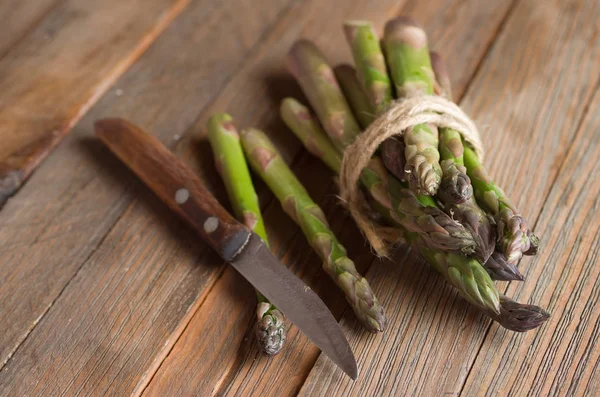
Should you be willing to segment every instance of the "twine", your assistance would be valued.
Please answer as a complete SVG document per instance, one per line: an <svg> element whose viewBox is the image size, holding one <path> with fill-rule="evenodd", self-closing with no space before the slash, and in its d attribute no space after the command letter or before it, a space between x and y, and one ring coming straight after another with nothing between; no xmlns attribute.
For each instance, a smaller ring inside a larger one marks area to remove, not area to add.
<svg viewBox="0 0 600 397"><path fill-rule="evenodd" d="M341 197L345 202L351 214L376 253L380 256L387 256L389 247L394 241L390 241L390 227L384 225L373 219L368 208L367 201L358 186L360 175L381 143L392 136L403 136L405 129L418 125L430 123L442 128L449 128L458 131L471 146L479 157L483 160L484 150L476 125L456 104L440 96L426 95L420 95L396 101L384 112L349 146L344 151L339 180Z"/></svg>

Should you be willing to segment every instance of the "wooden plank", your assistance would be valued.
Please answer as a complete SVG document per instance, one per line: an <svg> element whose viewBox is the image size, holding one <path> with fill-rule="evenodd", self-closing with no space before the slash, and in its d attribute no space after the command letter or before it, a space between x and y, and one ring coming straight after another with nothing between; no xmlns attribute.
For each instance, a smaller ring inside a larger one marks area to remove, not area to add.
<svg viewBox="0 0 600 397"><path fill-rule="evenodd" d="M245 59L254 46L289 3L281 0L265 2L265 9L255 8L252 1L216 2L206 0L194 3L157 41L99 102L74 129L64 142L0 214L0 272L4 275L0 288L0 345L3 365L60 296L78 271L91 274L80 269L126 209L139 189L134 177L92 137L94 119L108 116L120 116L150 128L165 142L172 146L195 119L199 109L208 104ZM0 391L16 385L35 361L35 349L62 346L65 354L69 349L70 335L62 334L67 340L57 340L53 343L40 339L21 349L0 374ZM62 309L47 332L61 332L71 317L77 323L93 320L72 317L67 307ZM152 361L154 352L150 349L134 363L143 366ZM178 322L164 318L165 329L156 325L156 332L176 326ZM124 371L121 376L141 377L145 368L137 371ZM109 259L115 267L113 272L122 272L120 261ZM135 387L135 378L133 384L117 382L112 387ZM152 217L153 209L143 206L144 217ZM194 287L188 292L193 293L203 286L194 278ZM164 338L161 333L148 333L147 337ZM194 301L195 297L189 301L176 301L184 307ZM181 307L171 311L171 315L181 315ZM168 271L170 262L160 262ZM193 276L201 279L204 274L200 271ZM201 49L222 48L219 52ZM119 361L101 364L119 365ZM32 382L38 380L31 371ZM104 273L104 267L93 270ZM210 274L206 279L214 278L217 274ZM33 384L23 382L24 388ZM104 275L93 274L99 279Z"/></svg>
<svg viewBox="0 0 600 397"><path fill-rule="evenodd" d="M593 2L559 1L541 3L529 0L518 3L467 92L461 105L482 128L483 140L488 151L486 162L494 176L516 202L526 216L534 224L576 132L576 128L593 93L600 74L600 43L593 40L599 15L598 4ZM415 270L421 263L412 256L398 264L410 270L395 269L391 274L374 266L368 276L377 291L392 293L387 304L401 313L389 326L393 330L370 344L352 333L351 320L344 318L345 329L352 335L352 345L357 353L362 375L357 382L351 383L334 370L327 360L319 358L300 395L404 395L408 394L425 395L459 394L489 328L489 321L462 301L430 271ZM394 287L389 279L399 276L410 291L387 290ZM514 336L514 341L524 356L528 341L522 336ZM543 304L547 301L538 296L520 294L519 299ZM528 290L542 281L532 275L523 285ZM551 238L541 230L540 236L544 245L551 244ZM421 296L415 301L405 296L417 292ZM525 259L521 266L526 269L531 266L531 259ZM524 337L535 338L535 331ZM498 134L491 128L503 128ZM504 359L503 365L513 366ZM476 394L478 388L468 389ZM497 331L504 336L509 332ZM576 64L569 59L578 59Z"/></svg>
<svg viewBox="0 0 600 397"><path fill-rule="evenodd" d="M567 156L541 213L537 228L545 238L544 250L527 266L527 278L536 282L511 285L509 289L511 294L530 301L540 302L551 310L552 318L539 332L522 335L515 335L493 326L487 336L468 377L463 394L472 395L485 393L489 395L599 395L600 385L595 378L599 375L600 348L597 344L600 330L600 267L600 216L596 216L600 208L600 165L597 160L600 156L600 114L594 110L600 106L600 90L598 90L575 140Z"/></svg>
<svg viewBox="0 0 600 397"><path fill-rule="evenodd" d="M230 275L218 281L205 303L200 308L146 390L146 395L184 395L195 393L202 395L292 395L298 390L320 352L294 327L291 328L286 347L278 356L271 358L265 356L254 346L252 304L246 303L246 311L228 312L235 303L228 299L220 299L212 295L222 296L232 279ZM510 1L476 7L471 2L458 2L456 18L450 19L429 18L425 21L438 21L445 25L449 34L434 26L432 36L433 43L442 37L444 55L452 54L460 48L465 48L465 57L476 58L476 52L482 57L488 42L509 9ZM314 255L299 254L311 250L291 221L286 217L275 202L265 211L266 225L280 225L269 230L274 249L287 265L296 270L309 282L317 277L318 283L310 286L321 294L336 316L340 316L346 305L331 283L320 281L326 275L313 267L319 262ZM307 155L294 168L313 196L323 204L329 219L334 221L334 229L340 231L341 240L346 243L359 268L365 269L373 258L362 238L333 197L335 189L330 187L330 174L314 159ZM268 67L264 62L273 62L271 54L262 55L258 67L251 66L246 77L244 72L231 85L217 101L217 106L222 109L243 109L250 114L243 121L250 125L262 124L268 126L274 123L255 116L266 113L261 108L271 109L276 105L251 101L252 93L241 96L240 92L249 92L247 88L241 89L256 71ZM335 32L329 33L317 29L321 24L305 11L312 25L302 34L311 35L327 54L338 54L340 47L345 47L343 35ZM380 28L391 14L376 13L367 6L363 9L353 9L351 16L370 19ZM484 19L492 22L481 25L469 46L465 47L455 38L464 35L464 30L472 31L472 22ZM290 154L290 133L282 134L280 126L266 130L279 142L278 147ZM320 29L333 29L349 17L338 9L332 14L318 10L330 23ZM282 58L294 39L299 36L296 32L288 39L283 31L278 37L285 46L280 48L281 42L269 46ZM417 2L410 8L411 14L418 18L431 15L429 10L443 8ZM461 82L465 73L473 73L476 65L468 67L456 67L452 69ZM363 332L358 325L355 331L366 341L380 338ZM211 332L210 320L217 316L220 322L218 332ZM241 302L254 302L251 290ZM330 56L332 61L340 60L339 55ZM249 111L245 105L251 102L255 104ZM394 316L395 310L388 309L388 316ZM201 343L215 348L198 348ZM460 93L465 86L456 86ZM296 234L290 237L290 230L294 230ZM336 15L337 20L331 21L332 15ZM456 57L450 64L456 64Z"/></svg>
<svg viewBox="0 0 600 397"><path fill-rule="evenodd" d="M5 0L0 5L0 26L2 26L2 35L0 35L0 59L29 31L36 26L46 13L61 0L34 0L30 1L24 0Z"/></svg>
<svg viewBox="0 0 600 397"><path fill-rule="evenodd" d="M130 66L187 4L190 0L130 0L86 1L68 0L52 9L37 26L18 42L0 61L0 130L2 134L2 144L0 148L0 207L19 187L88 109L123 72ZM14 18L22 13L17 10Z"/></svg>

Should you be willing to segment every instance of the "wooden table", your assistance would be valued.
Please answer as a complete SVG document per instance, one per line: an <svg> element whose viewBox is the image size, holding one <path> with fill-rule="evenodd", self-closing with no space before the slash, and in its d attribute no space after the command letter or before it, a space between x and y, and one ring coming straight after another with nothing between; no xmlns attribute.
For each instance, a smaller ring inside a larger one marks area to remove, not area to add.
<svg viewBox="0 0 600 397"><path fill-rule="evenodd" d="M408 395L596 395L600 394L600 214L600 3L596 0L402 0L370 2L355 0L196 0L11 0L0 3L0 152L3 193L10 197L0 214L0 396L97 395L316 395L399 396ZM281 62L292 42L301 36L315 40L334 64L351 60L341 29L342 21L351 18L370 19L381 29L386 20L397 14L409 14L423 23L434 47L448 61L456 99L481 127L491 173L511 196L542 239L540 255L520 262L527 282L499 286L518 301L537 303L552 312L551 320L535 331L519 335L497 327L467 304L410 250L401 248L393 261L377 261L337 200L331 174L296 141L277 116L278 101L286 95L301 95ZM199 172L223 202L227 202L203 134L206 118L215 111L232 112L238 125L261 127L272 137L313 197L323 206L337 233L387 309L389 327L384 334L372 335L362 331L337 289L320 269L320 263L299 232L262 184L258 186L274 253L321 295L343 326L357 357L361 377L353 384L292 326L284 352L270 359L259 353L253 341L254 297L252 288L179 221L93 137L93 120L109 116L124 117L152 132Z"/></svg>

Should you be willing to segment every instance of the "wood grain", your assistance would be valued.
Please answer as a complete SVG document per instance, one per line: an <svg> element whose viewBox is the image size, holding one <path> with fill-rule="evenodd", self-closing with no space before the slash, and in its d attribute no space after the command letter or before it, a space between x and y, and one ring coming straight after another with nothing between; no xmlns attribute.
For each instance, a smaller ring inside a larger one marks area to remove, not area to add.
<svg viewBox="0 0 600 397"><path fill-rule="evenodd" d="M600 164L592 159L600 158L600 114L594 110L600 106L600 89L591 103L586 118L582 124L548 196L536 228L545 238L543 250L527 267L526 277L537 282L510 285L509 293L524 300L538 302L547 307L552 314L550 321L536 333L515 335L493 326L489 331L466 382L463 395L527 395L536 396L561 395L598 395L600 388L598 381L600 358L600 348L597 344L600 330L600 267L600 215Z"/></svg>
<svg viewBox="0 0 600 397"><path fill-rule="evenodd" d="M525 216L534 224L542 208L598 82L600 74L600 43L592 38L597 34L598 4L594 2L564 1L545 2L523 1L518 3L466 93L461 105L483 129L483 142L488 151L486 161L493 176L514 200ZM369 345L354 335L351 342L356 351L362 376L353 384L342 378L325 358L320 357L301 391L300 395L404 395L408 394L425 395L459 394L481 347L490 322L456 298L458 296L429 271L417 270L419 260L410 258L398 264L412 270L400 275L415 291L428 291L415 301L407 300L405 291L395 289L387 304L410 317L393 320L389 332ZM515 336L504 330L498 330L500 335L511 335L516 350L518 345L525 363L530 365L527 338L536 338L537 332ZM389 273L375 267L367 276L377 290L390 288ZM548 281L529 274L528 279L523 285L526 290ZM548 303L539 295L521 294L518 299L532 303ZM521 380L520 372L504 359L503 364L513 369L512 375ZM542 229L540 235L544 244L552 244L552 237L546 235ZM527 257L520 266L527 274L532 260ZM490 369L482 362L477 369L478 377ZM547 269L562 269L559 264L544 262ZM466 395L476 394L479 390L475 385ZM349 320L344 319L348 332L353 331ZM499 380L495 390L501 392L503 382ZM584 263L574 259L574 267L579 268ZM500 133L492 130L501 126ZM570 59L579 60L575 65Z"/></svg>
<svg viewBox="0 0 600 397"><path fill-rule="evenodd" d="M126 0L86 1L68 0L55 7L0 60L0 130L3 136L0 151L0 205L17 190L41 161L52 151L65 135L90 107L106 90L156 38L179 12L188 4L189 0ZM22 13L19 6L12 17L19 17Z"/></svg>
<svg viewBox="0 0 600 397"><path fill-rule="evenodd" d="M134 176L92 137L94 120L107 116L121 116L152 129L165 142L172 146L193 122L199 110L210 102L287 5L286 1L273 0L266 9L257 9L251 1L229 3L207 1L195 2L176 20L144 55L93 108L20 192L0 213L0 268L4 282L0 286L0 333L1 363L5 363L43 317L58 298L66 293L66 287L78 272L98 278L104 278L105 268L89 263L85 271L80 269L124 212L139 189ZM37 362L37 349L62 349L55 359L70 352L70 332L55 341L56 335L51 335L52 344L43 336L21 349L0 374L0 390L9 390L21 383L24 391L39 379L39 372L31 371L29 365ZM134 388L137 381L152 364L156 351L161 351L167 338L161 331L172 332L179 322L160 317L155 323L156 329L144 335L161 340L144 354L139 349L135 354L139 356L129 369L119 373L124 378L112 384L112 388ZM88 318L73 317L70 306L58 310L46 331L51 333L54 326L61 328L71 319L78 323L92 320L92 312L86 311ZM176 304L185 307L197 299L186 300L186 295L175 289L177 281L167 290L175 295ZM98 365L119 365L110 346L102 345L110 351ZM115 265L113 271L119 274L124 268L119 260L108 258L104 266ZM55 388L73 373L59 372L63 378L53 377ZM203 275L203 270L197 269L192 277L210 280L215 274ZM189 288L195 292L203 287L199 280L193 279ZM200 51L202 45L221 48L220 52ZM154 208L142 207L143 218L153 215ZM168 270L172 262L159 261L160 272ZM169 313L180 317L183 309L170 307ZM51 370L53 366L39 362L38 371ZM78 293L89 294L89 285L79 285ZM22 382L24 373L30 373L32 383ZM104 367L98 370L97 377L103 376ZM193 259L189 267L195 269ZM143 227L139 231L152 231ZM210 262L203 265L211 268Z"/></svg>
<svg viewBox="0 0 600 397"><path fill-rule="evenodd" d="M214 294L223 294L220 283L230 283L229 276L218 281L208 298L211 302L202 305L144 393L153 396L197 393L201 395L292 395L297 392L319 352L295 327L291 329L284 349L278 356L271 358L263 356L253 343L251 305L241 312L222 318L221 332L202 334L208 322L220 313L228 312L232 301L209 298ZM486 47L481 44L488 42L510 6L510 2L489 4L485 7L474 7L474 3L460 2L457 18L444 20L448 35L436 27L431 37L434 44L442 34L446 56L464 47L466 57L483 56ZM333 198L336 188L327 188L331 177L323 167L317 169L314 164L317 160L305 153L303 159L293 168L312 194L323 206L329 219L347 218L338 226L334 224L344 244L351 249L351 257L363 271L371 261L373 256L366 248L364 240ZM268 230L275 252L282 258L284 263L297 271L308 282L315 277L320 279L327 276L315 269L316 256L304 254L310 249L297 229L279 208L279 203L273 203L265 212L266 225L281 224ZM235 109L244 109L240 116L247 125L274 125L265 131L280 142L278 146L292 160L296 146L289 139L290 133L263 115L262 105L273 108L277 105L260 103L247 88L249 77L259 72L243 72L229 86L219 98L215 106L221 110L229 109L236 115ZM339 47L345 47L343 34L334 32L328 35L312 26L304 33L312 36L327 55L339 53ZM316 285L310 284L325 300L336 315L340 316L347 305L340 303L340 294L331 290L333 284L320 282ZM464 29L471 30L471 22L484 18L495 21L483 26L474 40L467 46L456 40L464 35ZM391 14L368 15L372 10L368 7L363 10L354 10L350 17L357 15L373 21L379 29ZM432 5L420 2L410 10L418 19L421 13L427 15ZM361 331L359 326L354 330L366 343L382 338ZM280 51L280 60L292 44L283 36L286 46L282 50L279 43L269 45L272 50ZM476 65L455 68L457 77L474 71ZM218 348L197 350L199 333L203 335L204 343ZM272 56L259 53L260 60L256 68L264 68L262 60ZM224 368L214 368L214 363L222 360L228 363ZM395 316L394 305L388 304L387 316ZM406 289L406 285L396 279L393 283L400 284L395 290ZM341 59L341 54L329 57L333 63ZM253 120L245 115L250 105L252 112ZM338 27L348 15L339 15ZM324 18L331 20L331 15L320 10ZM377 295L381 299L387 295L380 290ZM252 295L247 295L243 301L252 301ZM311 22L315 24L314 17L305 13ZM296 236L290 236L290 230L295 230ZM395 328L385 333L396 333ZM238 363L229 364L232 359ZM255 92L261 92L257 86ZM351 322L355 325L353 316Z"/></svg>
<svg viewBox="0 0 600 397"><path fill-rule="evenodd" d="M0 36L0 59L29 31L31 31L49 11L54 6L62 0L5 0L0 3L0 26L2 26L2 33Z"/></svg>
<svg viewBox="0 0 600 397"><path fill-rule="evenodd" d="M437 4L412 0L402 9L424 23L437 48L449 63L457 97L466 92L462 105L483 128L488 166L534 225L543 242L540 256L521 263L529 281L509 286L509 295L549 307L554 317L538 332L518 336L498 328L465 304L435 273L409 251L401 251L393 262L374 262L367 276L387 310L390 326L386 334L375 336L363 332L350 311L341 318L359 360L360 380L352 386L293 326L285 350L273 359L261 355L252 342L254 293L244 280L220 261L148 191L104 149L89 139L95 118L121 116L147 128L172 148L178 141L181 156L193 164L221 200L225 198L205 142L197 139L209 114L220 109L233 112L239 125L264 127L322 206L362 271L372 263L371 254L334 195L336 191L324 166L303 152L273 111L282 95L300 95L284 73L280 60L294 38L304 35L317 40L334 63L350 58L336 14L382 20L401 4L384 2L378 8L356 1L291 3L285 0L220 2L201 0L191 5L90 111L0 214L0 353L0 395L149 394L287 395L296 393L305 381L302 395L438 395L442 394L487 395L597 395L599 382L598 315L599 240L598 199L598 122L600 58L597 2L590 0L548 1L522 0L507 14L512 2L443 1ZM331 281L325 276L305 240L263 188L259 187L275 252L320 293L336 315L344 313L345 303ZM499 40L491 41L500 28Z"/></svg>

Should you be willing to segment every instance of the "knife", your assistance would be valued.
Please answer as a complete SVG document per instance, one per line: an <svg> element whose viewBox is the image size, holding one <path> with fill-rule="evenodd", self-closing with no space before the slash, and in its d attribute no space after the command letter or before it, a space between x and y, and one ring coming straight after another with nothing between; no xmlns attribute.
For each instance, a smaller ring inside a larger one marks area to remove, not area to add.
<svg viewBox="0 0 600 397"><path fill-rule="evenodd" d="M259 237L229 214L189 168L172 154L161 142L133 124L121 119L103 119L95 122L95 133L111 151L119 158L173 210L186 220L213 249L277 307L323 352L350 377L355 380L358 374L356 361L348 342L335 318L317 294L313 291L275 258Z"/></svg>

